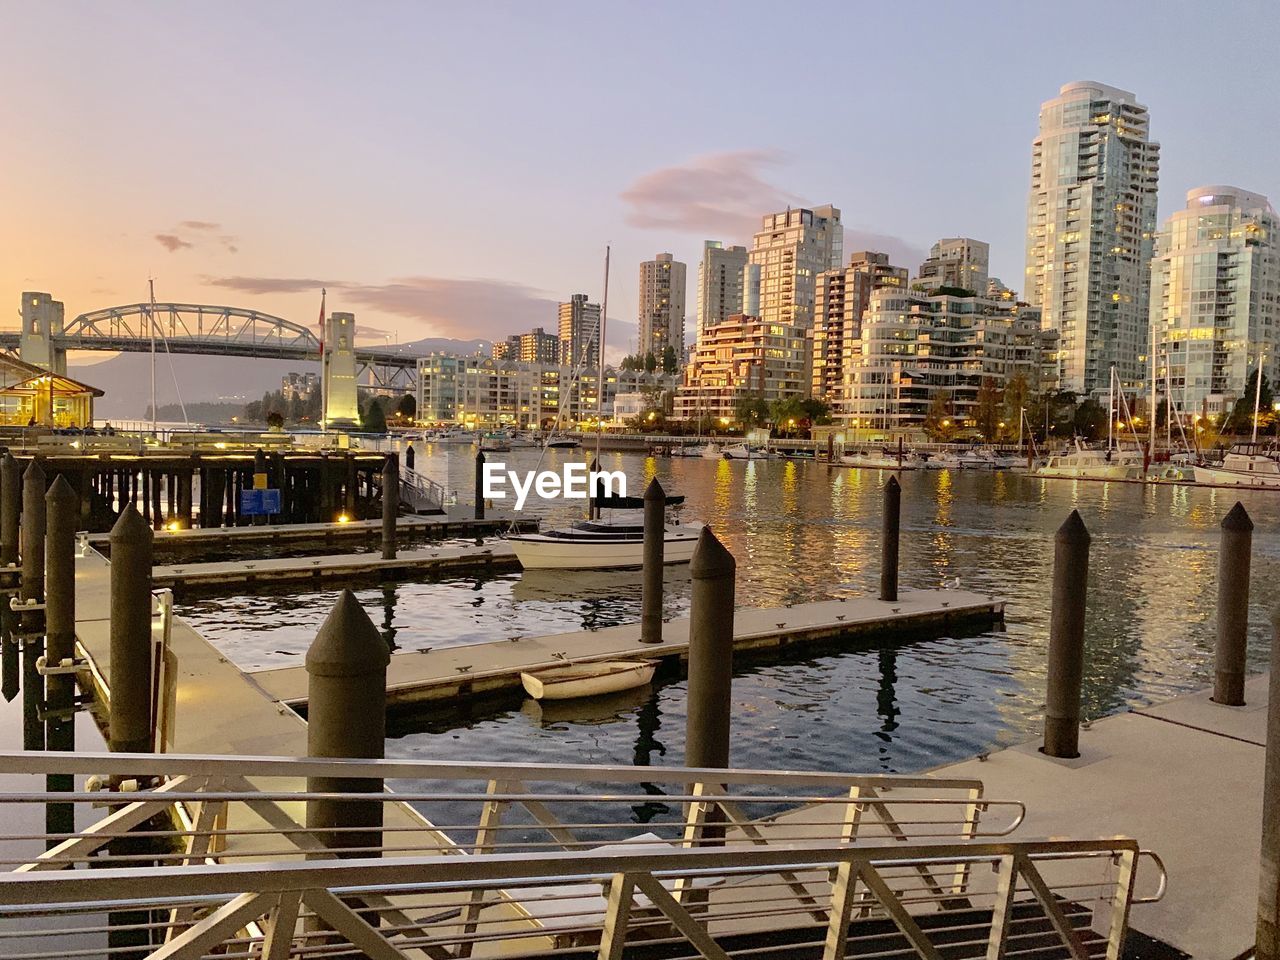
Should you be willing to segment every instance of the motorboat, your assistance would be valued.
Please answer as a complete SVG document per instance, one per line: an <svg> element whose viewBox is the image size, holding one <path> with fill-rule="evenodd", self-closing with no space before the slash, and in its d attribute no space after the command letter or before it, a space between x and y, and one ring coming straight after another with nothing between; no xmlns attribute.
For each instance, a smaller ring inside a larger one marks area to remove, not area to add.
<svg viewBox="0 0 1280 960"><path fill-rule="evenodd" d="M722 458L732 460L762 460L769 459L770 455L767 449L763 447L744 443L740 443L722 448Z"/></svg>
<svg viewBox="0 0 1280 960"><path fill-rule="evenodd" d="M1034 475L1050 478L1089 479L1098 480L1141 480L1144 476L1144 459L1140 452L1115 449L1094 449L1086 447L1077 440L1075 450L1062 454L1050 456L1044 466L1037 469Z"/></svg>
<svg viewBox="0 0 1280 960"><path fill-rule="evenodd" d="M450 429L437 434L431 441L435 443L446 444L473 444L476 439L475 434L469 431L458 429Z"/></svg>
<svg viewBox="0 0 1280 960"><path fill-rule="evenodd" d="M857 451L852 453L842 454L838 460L842 465L867 469L902 470L914 470L921 468L921 461L913 455L905 454L900 458L897 454L886 451Z"/></svg>
<svg viewBox="0 0 1280 960"><path fill-rule="evenodd" d="M484 452L510 452L512 448L509 438L504 432L493 433L485 434L481 440L479 445L479 449Z"/></svg>
<svg viewBox="0 0 1280 960"><path fill-rule="evenodd" d="M983 456L980 451L966 450L958 453L949 451L932 457L940 468L954 470L977 469L993 469L995 465L993 459Z"/></svg>
<svg viewBox="0 0 1280 960"><path fill-rule="evenodd" d="M520 676L522 685L529 696L537 700L564 700L608 694L643 686L650 682L658 664L658 660L608 660L595 662L572 664L534 672L522 672Z"/></svg>
<svg viewBox="0 0 1280 960"><path fill-rule="evenodd" d="M507 538L524 569L603 569L636 568L643 566L644 525L643 520L643 499L636 497L607 497L597 502L601 512L610 511L609 519L588 519L566 526L533 533L513 535ZM686 563L690 561L704 525L700 523L664 523L664 564ZM684 496L668 496L667 506L678 506L684 502Z"/></svg>
<svg viewBox="0 0 1280 960"><path fill-rule="evenodd" d="M1193 468L1194 481L1199 484L1264 489L1280 489L1280 452L1275 447L1256 443L1242 443L1233 445L1225 455L1220 465L1196 464Z"/></svg>
<svg viewBox="0 0 1280 960"><path fill-rule="evenodd" d="M723 459L723 449L718 443L711 441L696 449L700 457L706 459Z"/></svg>
<svg viewBox="0 0 1280 960"><path fill-rule="evenodd" d="M544 443L544 447L548 449L573 449L580 448L582 444L580 440L576 438L566 437L553 437L547 439Z"/></svg>

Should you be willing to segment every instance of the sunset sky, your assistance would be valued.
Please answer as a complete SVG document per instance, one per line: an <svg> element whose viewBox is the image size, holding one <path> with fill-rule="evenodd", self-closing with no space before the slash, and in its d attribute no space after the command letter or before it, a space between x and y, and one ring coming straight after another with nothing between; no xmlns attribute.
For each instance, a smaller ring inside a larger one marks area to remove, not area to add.
<svg viewBox="0 0 1280 960"><path fill-rule="evenodd" d="M5 326L15 326L21 290L49 290L75 314L144 298L152 274L159 299L235 304L312 323L325 284L331 309L353 310L371 338L494 337L554 322L554 302L578 290L599 298L604 244L614 245L610 316L634 323L637 263L666 249L689 264L691 320L698 250L704 237L746 244L764 211L833 201L844 212L846 251L878 246L911 268L939 236L969 235L992 243L992 273L1021 289L1025 205L1038 106L1069 80L1092 79L1134 91L1151 110L1153 137L1162 143L1161 219L1200 183L1230 183L1280 200L1280 131L1276 107L1280 18L1270 0L1234 3L663 3L262 3L0 2L0 122L5 144L0 190L0 292Z"/></svg>

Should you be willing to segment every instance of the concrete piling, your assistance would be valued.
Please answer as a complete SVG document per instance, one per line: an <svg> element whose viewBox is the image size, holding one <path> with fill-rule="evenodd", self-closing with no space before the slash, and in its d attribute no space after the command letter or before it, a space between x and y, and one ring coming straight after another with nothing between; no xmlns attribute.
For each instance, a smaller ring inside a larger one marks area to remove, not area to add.
<svg viewBox="0 0 1280 960"><path fill-rule="evenodd" d="M1256 960L1280 960L1280 608L1272 613L1273 637L1271 651L1262 808L1263 813L1260 880L1256 937Z"/></svg>
<svg viewBox="0 0 1280 960"><path fill-rule="evenodd" d="M398 457L394 452L386 455L382 476L382 558L387 560L396 558L397 548L397 518L399 510L399 491L400 481Z"/></svg>
<svg viewBox="0 0 1280 960"><path fill-rule="evenodd" d="M406 446L405 455L405 465L408 470L412 471L415 469L416 455L415 449L413 443L409 442Z"/></svg>
<svg viewBox="0 0 1280 960"><path fill-rule="evenodd" d="M45 497L47 518L46 531L46 661L49 666L55 667L74 659L76 635L75 560L75 543L79 517L79 498L64 476L59 476L50 487ZM75 678L73 674L54 673L47 678L49 708L55 711L69 710L74 700Z"/></svg>
<svg viewBox="0 0 1280 960"><path fill-rule="evenodd" d="M736 560L708 528L704 526L691 562L692 591L689 638L686 749L686 767L729 767L730 740L732 660L735 594Z"/></svg>
<svg viewBox="0 0 1280 960"><path fill-rule="evenodd" d="M350 590L344 590L306 653L308 677L308 755L312 757L383 759L385 746L386 676L390 655L388 645ZM354 830L382 826L382 780L369 778L309 777L308 793L371 793L375 797L368 801L308 800L305 824L329 847L376 849L381 848L381 830ZM358 850L340 856L359 856Z"/></svg>
<svg viewBox="0 0 1280 960"><path fill-rule="evenodd" d="M1061 758L1073 758L1079 755L1078 744L1084 652L1084 640L1090 536L1078 512L1074 510L1056 533L1048 662L1047 690L1043 752L1050 756Z"/></svg>
<svg viewBox="0 0 1280 960"><path fill-rule="evenodd" d="M12 454L6 451L0 461L0 567L18 563L19 556L20 516L22 503L21 496L22 479L20 466Z"/></svg>
<svg viewBox="0 0 1280 960"><path fill-rule="evenodd" d="M485 458L483 450L477 452L475 460L474 493L474 519L481 520L485 518L485 504L483 494L483 481Z"/></svg>
<svg viewBox="0 0 1280 960"><path fill-rule="evenodd" d="M152 693L152 599L153 531L132 504L126 504L110 534L110 675L111 705L108 744L113 752L151 752L153 745L151 705Z"/></svg>
<svg viewBox="0 0 1280 960"><path fill-rule="evenodd" d="M645 643L661 643L664 578L665 492L658 480L653 478L644 493L644 528L641 631L640 640Z"/></svg>
<svg viewBox="0 0 1280 960"><path fill-rule="evenodd" d="M884 601L898 601L899 548L900 526L901 488L898 478L891 476L885 485L883 495L881 584L880 599Z"/></svg>
<svg viewBox="0 0 1280 960"><path fill-rule="evenodd" d="M1237 502L1221 522L1221 538L1218 567L1217 630L1215 656L1214 702L1232 706L1244 706L1244 692L1250 580L1252 521L1241 503Z"/></svg>
<svg viewBox="0 0 1280 960"><path fill-rule="evenodd" d="M23 475L22 514L20 532L22 569L21 600L42 602L44 594L46 520L45 474L38 461L33 459ZM24 615L23 630L34 630L39 626L40 618L38 614Z"/></svg>

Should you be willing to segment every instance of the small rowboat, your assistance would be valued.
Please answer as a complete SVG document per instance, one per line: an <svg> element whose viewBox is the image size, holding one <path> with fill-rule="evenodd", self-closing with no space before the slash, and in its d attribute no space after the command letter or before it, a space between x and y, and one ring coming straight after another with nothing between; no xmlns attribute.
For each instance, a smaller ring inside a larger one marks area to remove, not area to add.
<svg viewBox="0 0 1280 960"><path fill-rule="evenodd" d="M644 685L651 680L658 662L654 660L615 660L569 665L532 673L524 672L520 674L522 684L528 695L538 700L562 700L611 693Z"/></svg>

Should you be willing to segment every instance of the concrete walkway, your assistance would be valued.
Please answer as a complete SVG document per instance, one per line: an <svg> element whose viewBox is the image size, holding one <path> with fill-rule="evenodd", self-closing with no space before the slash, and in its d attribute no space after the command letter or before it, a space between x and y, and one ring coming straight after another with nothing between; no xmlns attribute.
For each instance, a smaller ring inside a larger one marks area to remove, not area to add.
<svg viewBox="0 0 1280 960"><path fill-rule="evenodd" d="M204 563L185 563L153 567L153 583L157 588L168 587L179 588L212 585L249 585L266 582L301 581L374 576L391 577L405 574L439 571L465 571L518 568L519 564L513 549L505 542L500 541L484 546L432 546L399 550L395 559L385 560L377 553L327 555L315 557L289 557Z"/></svg>
<svg viewBox="0 0 1280 960"><path fill-rule="evenodd" d="M449 698L520 687L519 672L562 665L618 658L685 658L688 649L689 619L679 618L664 623L662 644L641 644L638 624L536 637L513 637L505 640L396 654L392 658L387 677L389 703L408 703ZM870 638L878 642L890 637L929 634L939 636L958 628L981 629L1000 619L1004 602L970 592L955 590L903 591L900 601L886 602L873 598L844 598L777 608L739 608L735 613L735 649L779 648L807 642ZM301 666L256 671L253 678L276 699L294 705L306 702L307 674Z"/></svg>
<svg viewBox="0 0 1280 960"><path fill-rule="evenodd" d="M1076 837L1131 836L1163 859L1169 874L1169 890L1161 903L1134 908L1133 927L1201 960L1232 960L1253 946L1260 867L1263 774L1268 700L1266 676L1251 679L1246 686L1246 707L1214 705L1207 691L1093 722L1080 736L1080 758L1060 761L1039 753L1039 740L931 771L939 776L981 778L989 796L1013 798L1025 802L1028 814L1017 837ZM1153 893L1155 878L1145 857L1138 871L1138 895Z"/></svg>

